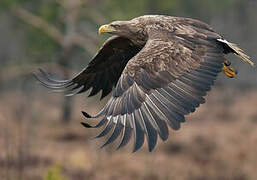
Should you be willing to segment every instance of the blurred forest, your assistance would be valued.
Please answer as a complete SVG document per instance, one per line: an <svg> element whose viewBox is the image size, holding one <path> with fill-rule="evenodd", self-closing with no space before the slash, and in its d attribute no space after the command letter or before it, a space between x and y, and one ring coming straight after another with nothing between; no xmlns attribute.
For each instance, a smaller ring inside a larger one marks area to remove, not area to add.
<svg viewBox="0 0 257 180"><path fill-rule="evenodd" d="M95 134L94 130L85 130L79 123L84 120L79 112L84 109L92 113L97 112L104 104L108 98L99 102L99 96L87 99L86 94L69 97L51 93L36 82L32 75L38 68L42 68L63 79L69 78L86 66L108 35L98 36L97 31L101 24L105 24L113 20L125 20L145 14L161 14L196 18L209 24L228 40L240 45L256 64L257 56L257 18L256 14L257 6L257 0L122 0L0 0L0 7L0 153L0 180L76 180L85 179L89 180L130 179L194 179L198 180L205 179L257 179L257 130L257 73L256 68L251 68L234 56L227 56L239 73L235 79L230 79L221 74L217 80L216 85L206 98L207 102L193 114L187 117L187 121L178 132L172 133L168 141L160 144L153 153L148 153L146 148L132 155L129 147L115 152L112 146L99 150L98 145L101 141L91 141L90 138Z"/></svg>

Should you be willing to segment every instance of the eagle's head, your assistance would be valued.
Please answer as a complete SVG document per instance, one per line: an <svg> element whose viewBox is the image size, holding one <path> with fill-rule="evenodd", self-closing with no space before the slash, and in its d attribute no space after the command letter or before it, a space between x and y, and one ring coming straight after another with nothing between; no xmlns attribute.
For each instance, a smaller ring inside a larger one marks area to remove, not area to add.
<svg viewBox="0 0 257 180"><path fill-rule="evenodd" d="M109 24L106 24L101 26L98 31L99 34L106 33L117 35L123 37L125 37L133 41L133 40L136 41L141 44L140 42L146 42L147 38L147 35L145 31L145 24L140 21L137 19L133 19L129 21L114 21Z"/></svg>

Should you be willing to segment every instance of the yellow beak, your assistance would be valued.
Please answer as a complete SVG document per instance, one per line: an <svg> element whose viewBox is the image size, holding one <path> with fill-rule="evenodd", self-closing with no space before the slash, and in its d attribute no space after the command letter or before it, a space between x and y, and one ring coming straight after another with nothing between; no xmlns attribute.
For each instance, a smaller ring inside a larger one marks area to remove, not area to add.
<svg viewBox="0 0 257 180"><path fill-rule="evenodd" d="M99 34L111 32L114 32L116 30L108 24L104 25L103 25L99 28L98 33Z"/></svg>

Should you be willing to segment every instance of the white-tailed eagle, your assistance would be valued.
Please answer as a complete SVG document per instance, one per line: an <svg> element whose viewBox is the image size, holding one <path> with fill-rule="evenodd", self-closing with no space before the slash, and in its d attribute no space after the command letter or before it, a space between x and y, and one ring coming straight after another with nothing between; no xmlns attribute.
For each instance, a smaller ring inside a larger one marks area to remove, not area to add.
<svg viewBox="0 0 257 180"><path fill-rule="evenodd" d="M227 41L220 35L213 30L209 25L194 19L156 15L149 15L135 18L129 21L115 21L107 25L104 25L99 28L99 33L107 33L114 34L103 45L86 68L70 80L58 80L54 79L47 73L41 70L41 76L37 75L35 76L45 87L55 90L64 90L69 95L73 95L84 92L92 88L90 96L95 95L102 90L102 98L109 94L112 90L115 87L109 100L102 110L95 116L91 116L85 112L82 113L88 118L102 118L97 125L91 126L86 123L81 123L86 127L93 127L97 128L105 125L101 133L95 137L102 137L110 133L109 137L103 146L112 142L120 136L120 141L118 148L122 147L128 143L132 135L134 136L134 146L133 151L136 151L143 145L145 136L148 142L149 152L156 146L158 135L163 141L167 140L169 132L168 126L177 131L180 127L180 123L186 122L184 116L195 111L196 108L205 101L204 97L211 88L218 74L223 70L228 77L234 77L236 73L226 60L225 55L229 53L233 53L237 55L246 62L253 66L247 55L237 46Z"/></svg>

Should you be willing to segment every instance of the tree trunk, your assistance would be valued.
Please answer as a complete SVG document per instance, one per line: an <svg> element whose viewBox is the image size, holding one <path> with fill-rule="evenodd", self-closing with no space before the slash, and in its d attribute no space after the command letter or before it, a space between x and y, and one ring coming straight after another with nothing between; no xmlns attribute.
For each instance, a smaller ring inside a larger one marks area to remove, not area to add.
<svg viewBox="0 0 257 180"><path fill-rule="evenodd" d="M70 72L67 70L70 66L70 61L72 57L72 47L65 47L58 61L58 63L64 68L61 68L62 73L66 80L70 78ZM72 105L73 99L70 97L65 97L63 100L62 106L61 117L60 121L66 124L70 122L71 121L72 113Z"/></svg>

